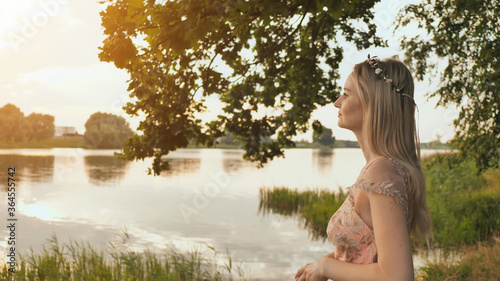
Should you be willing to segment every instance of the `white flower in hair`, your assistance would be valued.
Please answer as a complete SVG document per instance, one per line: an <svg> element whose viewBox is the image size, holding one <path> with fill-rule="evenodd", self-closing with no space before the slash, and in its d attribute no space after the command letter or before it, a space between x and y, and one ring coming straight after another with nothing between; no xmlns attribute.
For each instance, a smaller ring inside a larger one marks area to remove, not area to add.
<svg viewBox="0 0 500 281"><path fill-rule="evenodd" d="M382 73L382 69L378 67L378 60L376 56L370 57L369 53L367 61L369 64L375 71L374 71L378 78L382 79L388 84L392 86L396 91L398 93L402 96L400 97L406 97L412 101L415 106L416 106L414 99L410 96L404 93L405 86L404 82L397 86L393 84L393 80L389 78L389 77Z"/></svg>

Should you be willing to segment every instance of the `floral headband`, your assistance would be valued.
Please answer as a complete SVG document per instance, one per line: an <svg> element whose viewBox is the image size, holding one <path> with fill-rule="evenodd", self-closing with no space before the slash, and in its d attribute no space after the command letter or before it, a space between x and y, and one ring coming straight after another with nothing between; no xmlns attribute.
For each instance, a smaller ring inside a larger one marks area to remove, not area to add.
<svg viewBox="0 0 500 281"><path fill-rule="evenodd" d="M378 66L378 60L377 56L370 57L369 53L368 55L368 59L367 61L374 70L375 68L375 73L379 78L384 79L385 82L393 87L396 91L398 93L401 95L401 103L403 107L403 97L407 97L412 101L415 106L416 104L413 98L407 94L404 93L404 91L405 83L401 84L402 85L397 86L393 84L393 80L391 79L383 73L381 68L379 67Z"/></svg>

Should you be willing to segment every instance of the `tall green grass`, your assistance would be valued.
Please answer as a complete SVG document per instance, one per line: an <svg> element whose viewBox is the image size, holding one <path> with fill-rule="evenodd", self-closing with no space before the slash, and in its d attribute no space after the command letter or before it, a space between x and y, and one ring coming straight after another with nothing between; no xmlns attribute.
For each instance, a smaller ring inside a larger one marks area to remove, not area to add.
<svg viewBox="0 0 500 281"><path fill-rule="evenodd" d="M43 139L45 140L35 141L13 142L0 142L0 149L9 149L32 148L79 148L83 147L83 139Z"/></svg>
<svg viewBox="0 0 500 281"><path fill-rule="evenodd" d="M500 280L500 242L492 245L486 246L479 244L473 247L470 247L462 251L464 257L458 262L451 261L449 256L445 256L435 261L430 261L423 267L419 269L419 273L416 277L416 280L441 281L449 280L450 281L485 281Z"/></svg>
<svg viewBox="0 0 500 281"><path fill-rule="evenodd" d="M491 169L479 174L473 160L461 159L455 154L437 154L423 159L423 167L427 185L427 198L433 224L434 236L433 245L438 248L447 249L452 249L466 245L474 245L479 242L486 241L500 231L500 171L496 169ZM314 238L326 238L325 229L332 214L340 207L347 195L340 190L336 193L326 190L309 190L301 192L283 187L278 188L260 188L260 211L264 213L271 212L286 215L297 215L308 229ZM424 247L426 242L413 237L413 243L415 247Z"/></svg>
<svg viewBox="0 0 500 281"><path fill-rule="evenodd" d="M233 280L236 273L240 280L244 280L244 275L240 265L234 266L230 256L228 262L221 265L217 262L219 253L213 247L206 245L206 250L196 249L188 253L181 253L172 249L168 249L162 253L154 253L149 250L142 252L135 251L128 246L126 242L128 236L125 231L125 238L122 244L109 243L100 249L95 249L88 243L71 241L61 246L54 234L48 241L48 247L44 246L41 253L30 252L20 256L20 263L16 268L16 273L8 272L7 265L0 269L0 280L45 280L49 281L58 280L114 280L118 281L129 280L137 280L152 281L156 280L177 281Z"/></svg>
<svg viewBox="0 0 500 281"><path fill-rule="evenodd" d="M500 231L500 171L496 169L490 169L479 175L473 160L462 159L455 154L438 154L423 160L423 167L426 178L428 203L433 224L434 234L434 242L436 246L444 249L460 247L466 245L474 245L479 242L487 240Z"/></svg>
<svg viewBox="0 0 500 281"><path fill-rule="evenodd" d="M437 261L431 261L419 270L418 280L500 280L500 241L497 237L500 233L500 170L492 168L480 174L473 160L462 159L457 154L438 154L425 158L422 163L427 185L427 198L433 224L434 239L431 243L435 249L440 249L444 254L442 258ZM326 237L325 229L331 216L343 202L347 195L340 191L336 194L325 190L308 191L300 192L282 187L273 189L265 188L260 189L261 205L260 209L264 213L271 212L286 215L296 215L305 221L312 236ZM413 245L421 251L426 251L426 241L420 241L412 237ZM459 253L461 258L458 262L453 262L453 253ZM498 242L490 243L491 239Z"/></svg>
<svg viewBox="0 0 500 281"><path fill-rule="evenodd" d="M297 189L291 190L285 187L276 187L272 188L260 188L260 198L259 213L265 214L272 213L276 213L287 216L297 216L303 228L308 229L312 240L324 240L327 238L326 231L326 227L331 217L344 201L347 194L339 188L339 192L335 193L327 190L308 190L299 192Z"/></svg>

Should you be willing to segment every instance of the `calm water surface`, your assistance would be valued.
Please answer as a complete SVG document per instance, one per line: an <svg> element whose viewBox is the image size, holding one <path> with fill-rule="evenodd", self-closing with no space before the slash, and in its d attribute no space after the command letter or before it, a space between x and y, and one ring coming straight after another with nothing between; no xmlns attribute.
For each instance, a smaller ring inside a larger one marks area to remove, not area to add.
<svg viewBox="0 0 500 281"><path fill-rule="evenodd" d="M243 151L220 149L184 149L169 154L171 170L159 176L147 175L147 168L151 166L151 160L134 162L124 162L114 159L112 150L69 149L22 149L0 150L1 182L7 183L7 167L15 165L17 172L15 177L18 182L16 215L18 219L16 234L18 254L30 249L40 250L50 236L55 233L61 244L70 240L85 241L98 248L108 241L116 241L125 227L130 237L131 246L138 250L149 249L161 251L169 247L184 251L191 251L205 242L220 251L222 261L227 248L233 261L241 263L248 280L292 280L296 270L305 264L315 260L332 251L334 247L327 241L319 241L312 239L307 230L303 229L297 219L273 214L259 214L259 189L263 187L283 186L300 190L322 188L336 190L352 185L365 162L361 149L320 150L316 149L292 149L285 152L286 158L278 158L261 168L242 159ZM5 257L7 244L6 239L0 241L1 255ZM5 192L0 201L2 206L7 206L6 185L1 189ZM2 220L6 223L7 213L6 207L1 213ZM5 228L1 232L4 238L9 234ZM424 150L422 154L435 153Z"/></svg>

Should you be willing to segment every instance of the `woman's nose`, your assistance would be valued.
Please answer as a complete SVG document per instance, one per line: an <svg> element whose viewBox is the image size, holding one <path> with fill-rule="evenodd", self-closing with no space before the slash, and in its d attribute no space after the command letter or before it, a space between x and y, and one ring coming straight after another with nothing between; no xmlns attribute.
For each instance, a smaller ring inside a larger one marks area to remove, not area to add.
<svg viewBox="0 0 500 281"><path fill-rule="evenodd" d="M340 98L338 98L334 103L334 107L341 109L340 108L340 100L339 102Z"/></svg>

